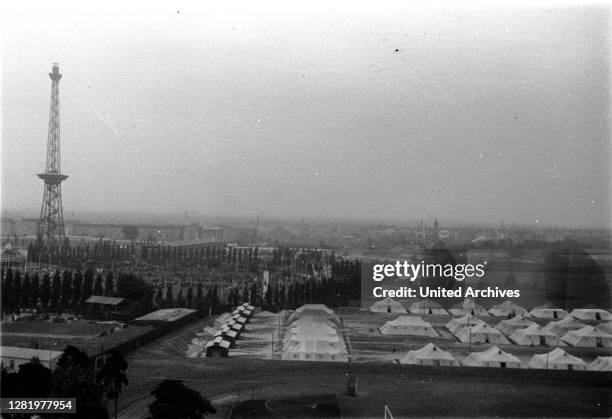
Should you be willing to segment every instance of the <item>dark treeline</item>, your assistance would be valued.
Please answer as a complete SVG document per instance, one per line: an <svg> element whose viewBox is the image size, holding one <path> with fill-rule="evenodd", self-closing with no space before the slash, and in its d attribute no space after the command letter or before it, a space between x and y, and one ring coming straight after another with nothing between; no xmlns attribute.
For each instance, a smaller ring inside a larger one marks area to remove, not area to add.
<svg viewBox="0 0 612 419"><path fill-rule="evenodd" d="M87 299L93 295L125 298L129 303L129 310L131 314L136 315L151 311L153 307L153 288L149 283L131 273L120 273L116 275L112 272L108 272L104 275L93 269L89 269L84 272L79 270L73 271L68 269L61 271L38 273L3 268L1 272L2 278L1 288L2 294L1 308L3 314L15 313L23 309L36 309L42 313L48 312L61 313L67 312L90 316L95 318L100 316L95 306L88 306Z"/></svg>
<svg viewBox="0 0 612 419"><path fill-rule="evenodd" d="M201 311L218 313L224 309L246 302L274 311L285 309L293 309L305 303L321 303L333 307L345 304L350 300L359 298L359 263L355 261L339 260L331 267L329 276L303 276L291 279L281 271L276 271L265 292L261 281L253 281L239 285L224 286L222 292L217 282L205 287L202 282L184 289L180 288L176 294L171 284L155 288L147 281L131 273L100 272L90 268L86 271L58 270L52 273L23 272L10 268L2 269L2 313L6 315L24 309L36 309L40 312L74 313L102 319L104 312L85 302L90 296L95 295L124 298L129 302L127 318L132 318L159 308L171 308L176 307L191 308Z"/></svg>

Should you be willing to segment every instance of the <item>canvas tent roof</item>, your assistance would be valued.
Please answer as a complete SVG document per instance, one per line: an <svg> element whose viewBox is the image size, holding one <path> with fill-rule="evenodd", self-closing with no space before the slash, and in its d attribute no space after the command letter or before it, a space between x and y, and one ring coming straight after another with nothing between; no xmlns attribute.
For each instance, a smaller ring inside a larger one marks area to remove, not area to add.
<svg viewBox="0 0 612 419"><path fill-rule="evenodd" d="M542 336L546 345L565 346L565 345L556 334L534 323L526 328L515 330L509 338L519 345L529 345L540 344Z"/></svg>
<svg viewBox="0 0 612 419"><path fill-rule="evenodd" d="M573 330L568 332L562 336L562 340L574 346L594 346L591 341L594 339L601 339L604 346L612 346L612 335L606 333L593 326L586 326L582 328L577 330Z"/></svg>
<svg viewBox="0 0 612 419"><path fill-rule="evenodd" d="M453 305L450 310L449 310L451 314L457 315L466 314L472 314L480 316L489 316L488 312L481 306L477 304L470 298L466 298L463 302Z"/></svg>
<svg viewBox="0 0 612 419"><path fill-rule="evenodd" d="M548 302L540 306L537 306L532 309L529 314L534 317L539 318L558 318L560 319L565 317L568 315L567 311L560 308L556 307L552 304Z"/></svg>
<svg viewBox="0 0 612 419"><path fill-rule="evenodd" d="M298 308L289 318L288 322L291 323L301 318L309 316L321 318L329 320L338 324L339 320L332 310L326 306L322 304L307 304Z"/></svg>
<svg viewBox="0 0 612 419"><path fill-rule="evenodd" d="M595 361L588 365L587 369L591 371L612 371L612 356L598 356Z"/></svg>
<svg viewBox="0 0 612 419"><path fill-rule="evenodd" d="M426 322L418 316L400 316L397 318L387 322L380 328L381 334L400 334L417 335L434 337L439 336L430 323Z"/></svg>
<svg viewBox="0 0 612 419"><path fill-rule="evenodd" d="M500 321L495 327L503 333L508 335L512 334L515 330L525 328L535 324L533 321L526 319L519 315L514 317L510 319Z"/></svg>
<svg viewBox="0 0 612 419"><path fill-rule="evenodd" d="M612 313L602 309L596 308L578 308L580 309L575 309L569 314L573 317L583 320L612 320Z"/></svg>
<svg viewBox="0 0 612 419"><path fill-rule="evenodd" d="M399 362L402 364L409 364L420 363L417 361L424 360L434 360L447 361L446 365L460 365L451 353L443 350L438 347L432 343L429 343L422 348L417 350L409 351L405 356L401 358Z"/></svg>
<svg viewBox="0 0 612 419"><path fill-rule="evenodd" d="M609 322L601 323L598 325L599 329L609 334L612 334L612 321Z"/></svg>
<svg viewBox="0 0 612 419"><path fill-rule="evenodd" d="M482 352L473 352L463 360L463 365L470 366L482 366L499 367L504 365L511 368L525 368L525 365L515 356L503 351L496 346L492 346L491 348Z"/></svg>
<svg viewBox="0 0 612 419"><path fill-rule="evenodd" d="M584 370L586 367L586 363L581 359L569 354L561 348L556 348L549 353L541 354L535 354L527 364L530 368L545 369L560 369L558 368L567 369L567 365L572 365L574 369Z"/></svg>
<svg viewBox="0 0 612 419"><path fill-rule="evenodd" d="M507 316L510 314L518 315L523 314L527 316L529 315L528 310L518 305L511 300L507 300L502 303L495 305L488 311L491 315L496 316Z"/></svg>
<svg viewBox="0 0 612 419"><path fill-rule="evenodd" d="M370 311L374 312L391 313L408 313L404 307L400 302L388 297L381 300L377 301L370 307Z"/></svg>
<svg viewBox="0 0 612 419"><path fill-rule="evenodd" d="M484 323L484 321L470 314L467 314L462 317L458 318L454 318L445 324L445 327L452 333L456 333L464 327L468 325L474 325Z"/></svg>
<svg viewBox="0 0 612 419"><path fill-rule="evenodd" d="M426 299L413 303L410 307L409 312L416 314L448 314L446 310L439 304L433 301Z"/></svg>
<svg viewBox="0 0 612 419"><path fill-rule="evenodd" d="M547 324L544 328L560 336L564 335L566 333L571 330L577 330L582 328L587 325L583 323L571 316L567 316L562 319L558 321L552 321Z"/></svg>
<svg viewBox="0 0 612 419"><path fill-rule="evenodd" d="M470 327L465 327L456 333L456 337L462 342L466 342L470 341L475 342L489 343L506 344L510 343L500 331L483 322Z"/></svg>

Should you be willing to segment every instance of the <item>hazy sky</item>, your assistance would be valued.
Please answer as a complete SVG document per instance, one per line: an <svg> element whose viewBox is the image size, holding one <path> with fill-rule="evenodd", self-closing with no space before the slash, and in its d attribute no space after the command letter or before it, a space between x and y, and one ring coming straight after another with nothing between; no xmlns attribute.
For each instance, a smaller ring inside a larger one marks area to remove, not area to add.
<svg viewBox="0 0 612 419"><path fill-rule="evenodd" d="M158 5L105 2L89 4L54 2L14 2L15 8L3 14L2 89L2 208L39 210L43 186L35 174L43 170L46 150L51 62L60 62L62 172L70 176L63 186L65 214L87 210L132 210L169 212L196 211L202 214L250 215L262 211L269 215L420 218L477 222L514 222L604 226L610 224L610 18L608 9L585 6L524 8L445 7L419 8L384 2L301 5L289 7L281 3L231 3L234 7L175 2Z"/></svg>

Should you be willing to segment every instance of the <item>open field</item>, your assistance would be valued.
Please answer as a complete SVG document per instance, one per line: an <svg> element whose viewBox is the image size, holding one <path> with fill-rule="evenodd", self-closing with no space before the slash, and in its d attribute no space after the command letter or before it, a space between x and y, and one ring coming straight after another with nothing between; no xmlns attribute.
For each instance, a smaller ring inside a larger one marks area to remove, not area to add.
<svg viewBox="0 0 612 419"><path fill-rule="evenodd" d="M133 352L129 357L128 376L131 382L119 399L121 418L143 418L148 414L147 406L151 399L150 392L158 382L166 378L180 379L210 399L219 411L210 417L226 418L234 402L253 399L264 400L276 400L280 398L322 394L337 394L342 417L382 417L384 402L389 405L394 417L423 416L476 416L609 417L612 413L610 390L612 386L612 373L528 370L461 367L435 367L400 365L391 362L393 355L379 356L388 349L380 349L375 340L357 345L356 353L368 351L367 345L372 345L371 350L376 353L371 362L334 363L271 361L267 350L271 349L267 340L278 326L274 316L259 317L255 315L248 334L263 336L238 341L238 348L230 350L230 359L186 358L185 350L195 333L215 326L212 320L206 319L189 325ZM358 380L357 397L345 396L347 374L354 374ZM350 330L350 317L339 311L352 340L357 333ZM401 343L401 351L410 346L422 346L407 339ZM512 345L512 354L535 349L522 348ZM386 319L373 316L373 324ZM464 345L457 342L449 341L449 345Z"/></svg>
<svg viewBox="0 0 612 419"><path fill-rule="evenodd" d="M109 324L100 324L85 322L70 322L54 323L47 321L21 321L17 322L2 322L2 333L37 334L48 334L74 336L95 336L109 329Z"/></svg>
<svg viewBox="0 0 612 419"><path fill-rule="evenodd" d="M116 329L111 333L113 326L109 324L92 324L87 322L55 323L44 321L19 321L21 322L2 323L1 345L6 346L31 347L34 341L39 349L62 350L68 345L73 345L83 350L90 356L96 355L104 350L109 349L138 336L143 335L154 328L150 326L132 326L122 329Z"/></svg>

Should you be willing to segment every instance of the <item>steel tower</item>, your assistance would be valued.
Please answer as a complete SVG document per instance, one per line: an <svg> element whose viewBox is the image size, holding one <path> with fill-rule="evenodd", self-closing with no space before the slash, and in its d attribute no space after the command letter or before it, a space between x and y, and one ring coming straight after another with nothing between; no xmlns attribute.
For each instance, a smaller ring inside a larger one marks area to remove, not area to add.
<svg viewBox="0 0 612 419"><path fill-rule="evenodd" d="M61 182L69 177L61 174L60 143L59 85L62 76L59 72L59 65L55 62L49 75L52 81L51 90L49 123L45 172L37 175L44 181L44 189L37 236L41 243L46 243L49 248L54 248L60 251L65 235L61 194Z"/></svg>

